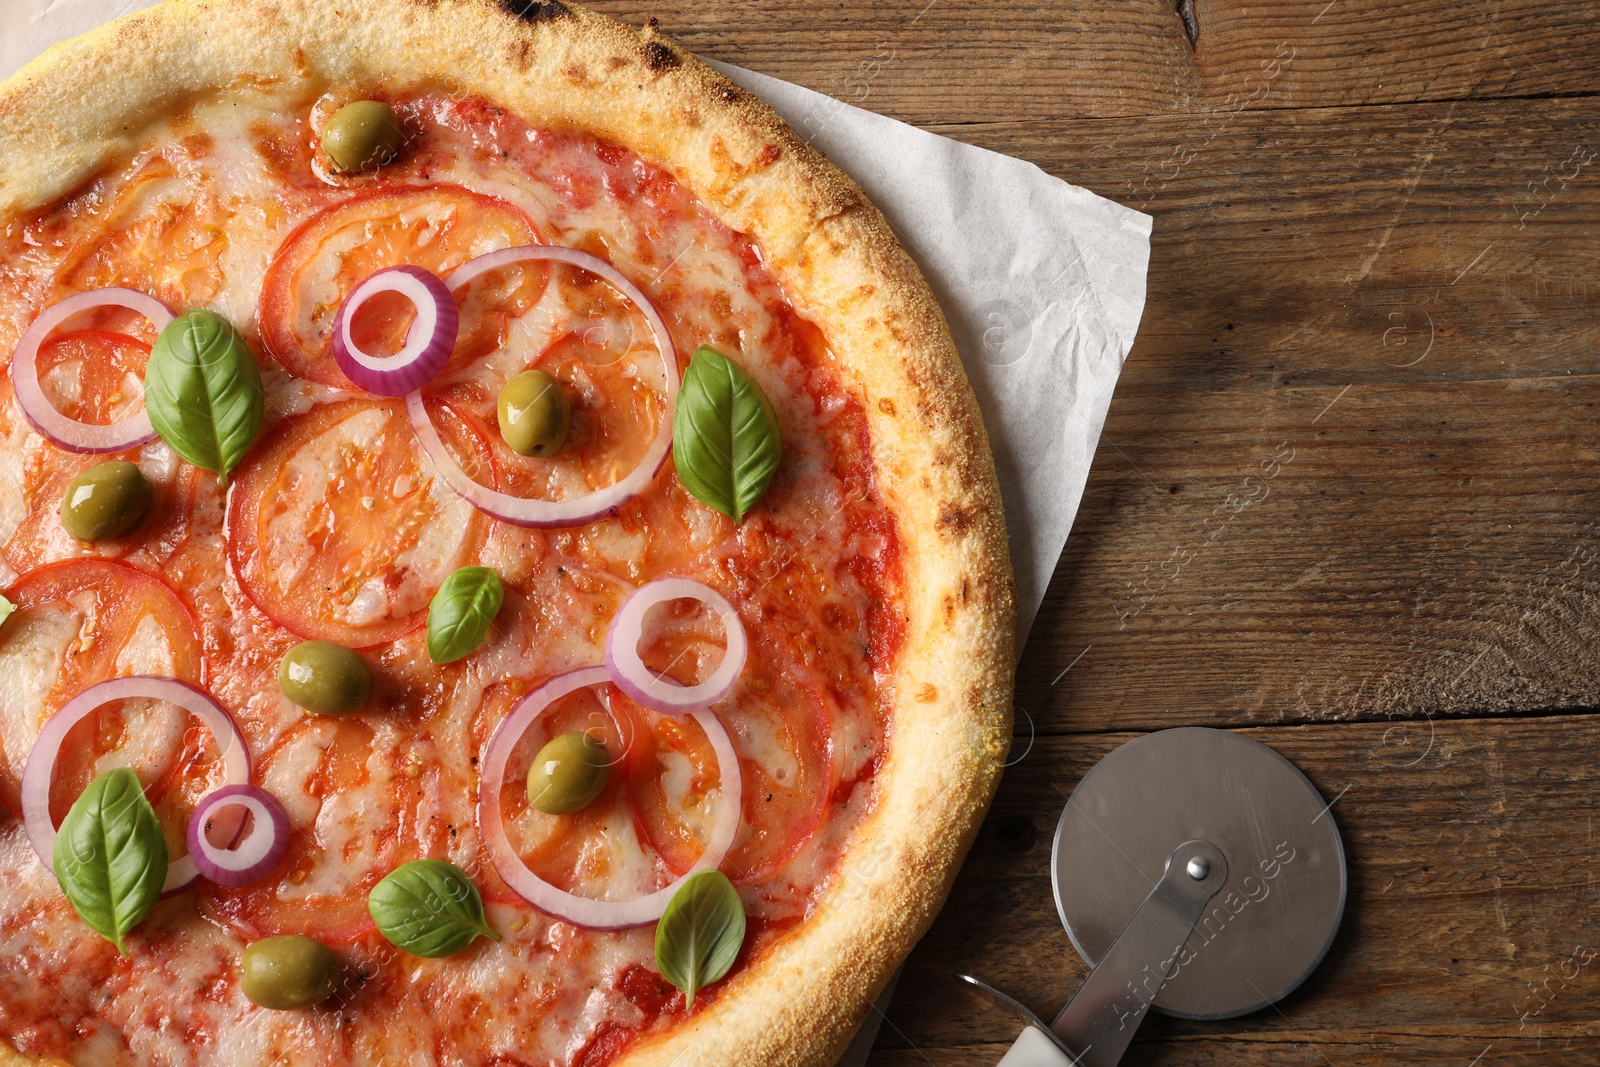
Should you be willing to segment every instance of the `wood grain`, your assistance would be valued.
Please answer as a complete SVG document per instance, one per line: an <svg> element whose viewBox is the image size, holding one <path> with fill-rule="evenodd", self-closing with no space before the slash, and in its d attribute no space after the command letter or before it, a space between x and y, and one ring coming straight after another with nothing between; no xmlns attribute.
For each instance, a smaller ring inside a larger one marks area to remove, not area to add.
<svg viewBox="0 0 1600 1067"><path fill-rule="evenodd" d="M1206 0L1075 0L1049 5L1016 0L892 0L880 3L727 0L667 9L649 0L607 1L599 9L636 24L657 16L664 32L700 54L761 70L913 123L936 123L1171 114L1196 115L1232 108L1295 108L1570 94L1593 91L1593 58L1600 45L1600 23L1590 5L1529 0L1418 0L1402 5L1380 0L1289 0L1257 5Z"/></svg>
<svg viewBox="0 0 1600 1067"><path fill-rule="evenodd" d="M1600 670L1591 637L1600 627L1600 535L1592 509L1600 444L1600 378L1565 377L1126 397L1115 401L1079 517L1019 672L1018 703L1043 732L1446 716L1589 708L1600 704Z"/></svg>
<svg viewBox="0 0 1600 1067"><path fill-rule="evenodd" d="M1118 395L1389 382L1418 382L1592 373L1600 326L1600 263L1592 236L1600 221L1600 109L1587 99L1539 102L1537 106L1507 101L1239 113L1198 125L1185 118L937 126L938 132L1031 159L1053 174L1154 214L1149 301Z"/></svg>
<svg viewBox="0 0 1600 1067"><path fill-rule="evenodd" d="M1351 892L1344 928L1323 967L1278 1009L1219 1024L1151 1019L1125 1062L1144 1065L1593 1064L1600 1061L1600 890L1596 890L1600 595L1600 243L1600 7L1574 0L1287 0L1271 4L1192 0L1034 3L904 0L870 4L720 1L666 12L636 0L599 5L636 23L653 14L685 46L1010 155L1154 215L1148 301L1071 537L1019 668L1017 757L946 909L909 963L870 1064L993 1065L1017 1032L1015 1022L953 981L964 969L1053 1014L1086 973L1055 917L1048 875L1050 836L1067 792L1096 760L1137 733L1182 724L1242 729L1294 759L1332 800L1349 851Z"/></svg>

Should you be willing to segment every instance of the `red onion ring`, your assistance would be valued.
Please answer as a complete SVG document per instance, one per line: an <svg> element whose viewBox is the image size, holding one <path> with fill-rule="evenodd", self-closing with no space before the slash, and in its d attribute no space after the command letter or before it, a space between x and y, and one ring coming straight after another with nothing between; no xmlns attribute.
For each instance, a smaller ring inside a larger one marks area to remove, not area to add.
<svg viewBox="0 0 1600 1067"><path fill-rule="evenodd" d="M531 725L553 701L578 689L611 681L607 667L590 667L555 676L519 701L491 737L485 754L479 790L478 817L480 837L498 873L516 893L534 907L560 919L591 929L612 930L643 926L658 920L680 885L692 875L719 866L735 839L742 817L742 778L738 758L727 730L715 715L706 710L693 713L712 743L718 762L721 781L718 811L705 852L689 871L662 889L629 901L610 901L578 896L560 889L538 877L521 860L506 837L500 801L509 756Z"/></svg>
<svg viewBox="0 0 1600 1067"><path fill-rule="evenodd" d="M61 414L43 393L38 377L37 359L40 348L58 326L79 313L106 306L123 307L145 317L159 333L174 317L170 309L155 298L128 288L112 287L75 294L60 301L40 314L21 336L12 359L12 378L18 405L30 425L53 444L70 451L85 453L117 452L146 443L157 436L145 409L106 425L81 422Z"/></svg>
<svg viewBox="0 0 1600 1067"><path fill-rule="evenodd" d="M639 309L648 322L665 366L667 400L654 441L638 465L618 482L585 495L558 502L510 496L477 483L465 474L441 441L418 393L406 395L407 415L421 443L449 486L476 508L500 520L523 527L556 528L583 525L614 512L647 487L665 462L672 440L674 406L680 381L676 349L661 317L644 293L609 263L590 254L566 247L530 245L496 251L477 257L456 270L444 282L452 292L485 273L522 261L548 260L566 263L597 275L620 292Z"/></svg>
<svg viewBox="0 0 1600 1067"><path fill-rule="evenodd" d="M459 324L459 312L450 290L436 275L419 267L404 265L380 269L357 285L341 304L333 333L333 355L341 371L357 386L376 395L399 396L417 389L433 379L447 363L455 345ZM350 332L355 314L369 299L389 291L407 298L417 310L401 350L389 357L368 355L357 346Z"/></svg>
<svg viewBox="0 0 1600 1067"><path fill-rule="evenodd" d="M182 681L151 676L129 676L98 683L78 694L48 720L30 752L21 781L21 796L25 826L32 845L47 869L54 873L53 857L57 833L49 812L49 793L60 748L70 729L100 706L115 700L147 698L173 703L201 719L211 731L220 750L227 785L247 783L251 772L248 746L235 720L208 694ZM189 887L200 875L192 854L171 862L161 895L167 896Z"/></svg>
<svg viewBox="0 0 1600 1067"><path fill-rule="evenodd" d="M684 577L652 581L631 594L608 626L605 644L605 661L614 682L630 697L647 708L666 714L680 714L718 702L729 694L748 657L748 637L736 610L721 594L699 582ZM717 613L724 627L727 644L723 661L707 680L694 686L683 686L669 678L659 676L644 664L638 653L645 613L654 605L681 598L697 599Z"/></svg>
<svg viewBox="0 0 1600 1067"><path fill-rule="evenodd" d="M218 885L236 887L256 882L273 870L287 852L291 827L286 813L273 795L253 785L241 784L222 787L207 794L191 815L186 834L189 855L201 876ZM254 816L250 834L229 849L219 849L211 843L204 830L213 812L229 807L243 808Z"/></svg>

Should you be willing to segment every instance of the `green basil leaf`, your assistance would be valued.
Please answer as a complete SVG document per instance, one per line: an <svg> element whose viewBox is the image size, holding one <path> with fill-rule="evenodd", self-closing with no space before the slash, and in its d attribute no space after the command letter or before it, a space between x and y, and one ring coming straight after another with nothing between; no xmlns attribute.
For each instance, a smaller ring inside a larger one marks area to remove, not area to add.
<svg viewBox="0 0 1600 1067"><path fill-rule="evenodd" d="M429 859L405 863L387 876L369 893L369 911L380 931L392 944L413 955L431 958L449 956L465 948L480 934L497 942L502 938L486 924L480 893L465 872L445 861Z"/></svg>
<svg viewBox="0 0 1600 1067"><path fill-rule="evenodd" d="M760 387L740 365L709 346L701 346L693 355L677 397L673 429L674 461L679 479L698 500L739 522L765 493L780 463L782 447L781 432L772 405Z"/></svg>
<svg viewBox="0 0 1600 1067"><path fill-rule="evenodd" d="M465 567L454 571L441 586L430 602L427 627L427 649L434 662L443 664L461 659L480 647L503 603L503 587L497 572L488 567Z"/></svg>
<svg viewBox="0 0 1600 1067"><path fill-rule="evenodd" d="M6 621L16 609L16 605L4 596L0 594L0 626Z"/></svg>
<svg viewBox="0 0 1600 1067"><path fill-rule="evenodd" d="M82 919L126 955L124 935L150 912L160 896L168 869L168 850L157 816L132 769L120 768L97 777L72 806L60 828L54 850L54 870L64 892Z"/></svg>
<svg viewBox="0 0 1600 1067"><path fill-rule="evenodd" d="M741 899L729 879L718 870L710 869L689 878L673 896L656 928L655 949L657 968L664 978L687 993L689 1007L693 1006L696 991L724 977L734 963L745 936L746 918Z"/></svg>
<svg viewBox="0 0 1600 1067"><path fill-rule="evenodd" d="M217 474L225 489L228 473L237 466L260 430L264 407L264 392L257 362L246 343L226 317L196 308L174 319L161 333L148 360L144 381L146 410L158 435L186 461Z"/></svg>

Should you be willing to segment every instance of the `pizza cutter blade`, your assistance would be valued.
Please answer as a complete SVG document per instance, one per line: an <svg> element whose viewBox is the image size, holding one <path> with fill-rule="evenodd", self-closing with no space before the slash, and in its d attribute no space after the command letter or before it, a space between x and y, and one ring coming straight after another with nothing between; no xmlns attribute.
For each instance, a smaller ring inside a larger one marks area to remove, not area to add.
<svg viewBox="0 0 1600 1067"><path fill-rule="evenodd" d="M1027 1027L1000 1063L1004 1067L1115 1067L1149 1009L1191 1019L1224 1019L1260 1010L1288 995L1314 970L1328 951L1340 922L1346 893L1346 867L1342 844L1330 810L1309 780L1288 760L1265 745L1233 733L1205 728L1178 728L1150 734L1123 745L1100 761L1076 787L1058 824L1052 855L1052 879L1057 907L1072 942L1093 970L1053 1023L1045 1024L1012 998L965 974L959 977L1022 1015Z"/></svg>

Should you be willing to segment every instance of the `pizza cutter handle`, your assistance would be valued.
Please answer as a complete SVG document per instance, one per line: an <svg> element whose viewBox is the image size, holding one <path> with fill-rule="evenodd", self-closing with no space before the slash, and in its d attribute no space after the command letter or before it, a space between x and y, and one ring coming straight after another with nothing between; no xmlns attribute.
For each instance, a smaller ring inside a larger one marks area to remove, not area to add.
<svg viewBox="0 0 1600 1067"><path fill-rule="evenodd" d="M1208 841L1192 840L1179 845L1169 856L1164 873L1066 1007L1048 1027L1022 1003L966 974L956 976L1014 1011L1026 1026L997 1067L1116 1067L1165 981L1181 966L1181 953L1206 905L1228 880L1228 866L1222 851Z"/></svg>
<svg viewBox="0 0 1600 1067"><path fill-rule="evenodd" d="M1062 1046L1073 1051L1079 1067L1116 1067L1165 982L1181 968L1183 950L1204 908L1228 880L1228 864L1215 844L1193 839L1178 846L1169 856L1163 875L1050 1028Z"/></svg>
<svg viewBox="0 0 1600 1067"><path fill-rule="evenodd" d="M1077 1061L1050 1032L1049 1026L1024 1005L1008 995L967 974L957 974L957 978L973 987L1001 1006L1011 1009L1025 1024L1022 1032L997 1067L1077 1067Z"/></svg>
<svg viewBox="0 0 1600 1067"><path fill-rule="evenodd" d="M1076 1067L1078 1061L1065 1053L1047 1033L1031 1024L1024 1029L1011 1048L999 1062L998 1067Z"/></svg>

